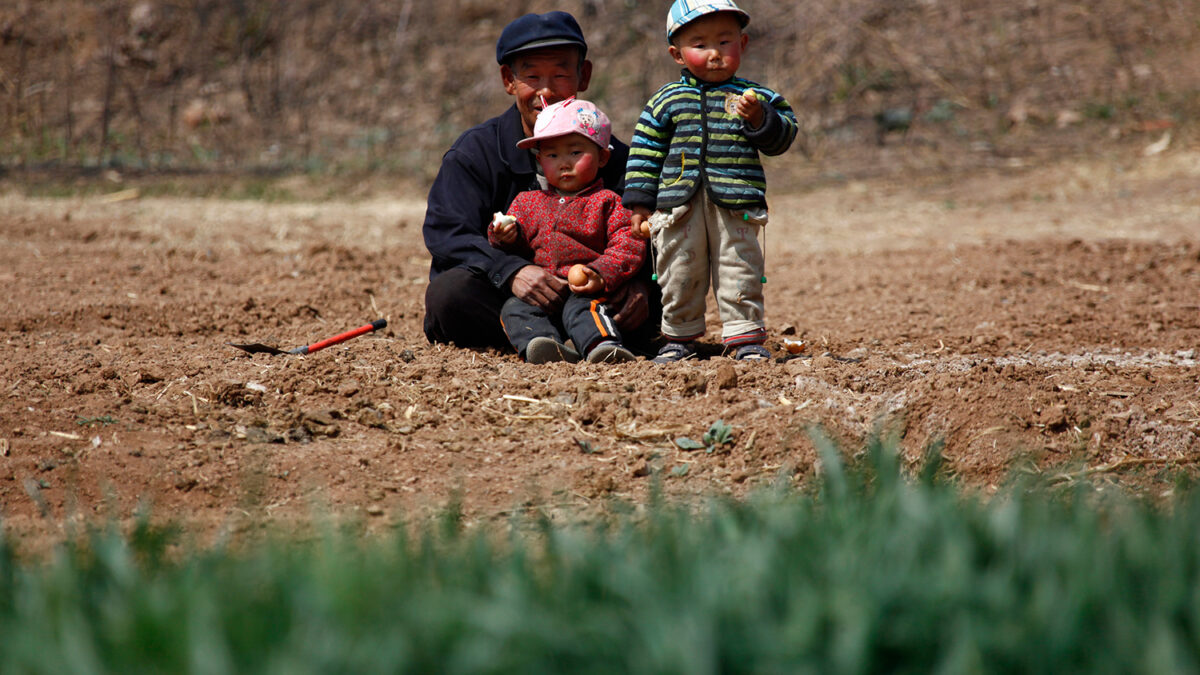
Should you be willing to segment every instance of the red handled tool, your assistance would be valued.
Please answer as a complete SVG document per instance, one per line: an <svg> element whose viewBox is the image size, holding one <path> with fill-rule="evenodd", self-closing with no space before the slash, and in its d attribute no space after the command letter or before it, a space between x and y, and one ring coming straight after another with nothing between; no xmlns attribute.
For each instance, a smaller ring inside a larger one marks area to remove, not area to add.
<svg viewBox="0 0 1200 675"><path fill-rule="evenodd" d="M298 347L290 350L284 350L261 343L225 343L231 346L252 354L257 353L280 354L310 354L325 348L382 328L387 326L387 319L379 319L370 323L310 345Z"/></svg>

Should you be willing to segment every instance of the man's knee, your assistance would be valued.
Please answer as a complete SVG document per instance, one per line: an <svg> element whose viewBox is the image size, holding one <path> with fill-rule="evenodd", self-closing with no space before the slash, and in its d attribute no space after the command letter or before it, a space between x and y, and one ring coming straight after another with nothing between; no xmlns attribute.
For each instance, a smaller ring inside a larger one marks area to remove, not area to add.
<svg viewBox="0 0 1200 675"><path fill-rule="evenodd" d="M454 309L456 301L468 293L471 274L466 270L456 268L449 270L430 280L425 293L425 304L427 316L439 317L445 313Z"/></svg>
<svg viewBox="0 0 1200 675"><path fill-rule="evenodd" d="M430 281L425 293L425 306L424 331L429 342L453 343L463 347L482 346L495 346L502 347L507 344L500 326L499 311L506 297L486 280L463 268L455 268L441 274Z"/></svg>

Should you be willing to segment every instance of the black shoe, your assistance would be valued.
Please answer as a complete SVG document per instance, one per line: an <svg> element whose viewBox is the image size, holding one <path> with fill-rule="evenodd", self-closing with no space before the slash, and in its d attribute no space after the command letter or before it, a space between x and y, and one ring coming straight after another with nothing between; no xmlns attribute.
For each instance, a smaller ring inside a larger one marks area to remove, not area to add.
<svg viewBox="0 0 1200 675"><path fill-rule="evenodd" d="M768 349L760 344L746 344L736 347L734 359L741 361L766 361L770 359L771 355Z"/></svg>
<svg viewBox="0 0 1200 675"><path fill-rule="evenodd" d="M674 342L672 341L663 346L658 352L658 354L653 360L654 363L663 364L675 362L691 358L696 356L697 352L696 348L693 342Z"/></svg>

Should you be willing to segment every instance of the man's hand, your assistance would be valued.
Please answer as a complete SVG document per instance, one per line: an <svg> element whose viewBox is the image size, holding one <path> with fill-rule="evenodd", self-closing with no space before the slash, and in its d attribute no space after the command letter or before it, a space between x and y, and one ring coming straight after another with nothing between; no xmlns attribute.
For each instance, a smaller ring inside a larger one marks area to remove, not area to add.
<svg viewBox="0 0 1200 675"><path fill-rule="evenodd" d="M517 222L515 217L496 212L492 222L493 233L497 241L504 244L511 244L517 239Z"/></svg>
<svg viewBox="0 0 1200 675"><path fill-rule="evenodd" d="M616 309L613 319L621 330L631 330L636 328L646 321L649 315L649 292L644 282L639 279L633 279L609 296L610 305Z"/></svg>
<svg viewBox="0 0 1200 675"><path fill-rule="evenodd" d="M737 114L746 121L751 129L757 129L761 127L765 121L765 110L757 95L753 89L747 89L735 103L735 109Z"/></svg>
<svg viewBox="0 0 1200 675"><path fill-rule="evenodd" d="M651 234L650 229L649 218L651 214L650 210L641 206L637 206L632 209L631 224L631 234L636 238L642 240L649 239Z"/></svg>
<svg viewBox="0 0 1200 675"><path fill-rule="evenodd" d="M511 282L511 291L513 295L528 303L535 305L549 312L554 312L561 308L568 291L568 286L567 282L547 272L537 265L527 265L519 270L514 276Z"/></svg>

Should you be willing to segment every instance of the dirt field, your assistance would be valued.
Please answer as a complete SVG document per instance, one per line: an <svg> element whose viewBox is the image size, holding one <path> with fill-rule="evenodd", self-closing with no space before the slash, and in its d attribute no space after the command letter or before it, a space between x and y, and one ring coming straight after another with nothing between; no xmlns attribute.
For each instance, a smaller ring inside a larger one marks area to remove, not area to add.
<svg viewBox="0 0 1200 675"><path fill-rule="evenodd" d="M117 195L30 199L10 184L0 198L0 314L0 516L13 532L57 532L78 518L127 518L145 503L159 515L213 531L262 517L288 522L326 511L360 515L373 528L461 500L470 521L485 522L527 507L560 514L605 505L610 497L640 502L657 478L670 495L738 494L769 481L806 479L818 468L809 426L821 423L851 449L880 424L901 431L907 459L916 464L928 443L944 438L948 469L968 486L989 490L1021 463L1067 480L1082 469L1162 493L1200 457L1200 149L1175 147L1150 158L1130 147L1091 161L896 180L813 181L790 194L776 181L769 238L767 302L775 363L742 365L718 356L662 368L643 361L618 366L524 365L513 355L430 346L419 330L427 262L420 235L424 196L416 191L391 199L284 204ZM389 328L309 356L244 355L226 342L265 341L292 348L383 316ZM719 419L731 426L733 442L707 450L682 450L671 442L682 435L697 440ZM808 344L800 356L780 349L784 337Z"/></svg>

